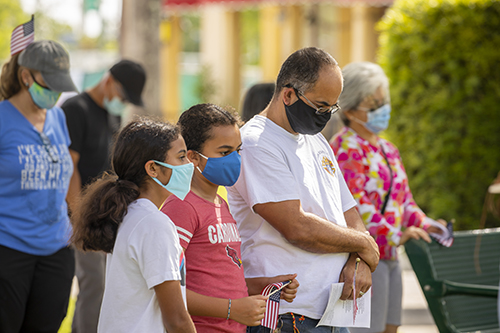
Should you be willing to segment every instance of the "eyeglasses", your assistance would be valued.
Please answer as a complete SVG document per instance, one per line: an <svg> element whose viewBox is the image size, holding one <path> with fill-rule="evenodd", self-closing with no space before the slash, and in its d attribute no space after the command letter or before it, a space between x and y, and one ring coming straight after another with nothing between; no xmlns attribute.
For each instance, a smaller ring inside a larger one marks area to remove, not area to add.
<svg viewBox="0 0 500 333"><path fill-rule="evenodd" d="M42 141L44 147L50 158L53 163L58 163L59 161L58 155L54 152L54 147L46 134L42 132L39 132L40 137Z"/></svg>
<svg viewBox="0 0 500 333"><path fill-rule="evenodd" d="M298 98L300 94L300 96L304 97L308 104L316 110L315 113L318 114L324 114L329 113L333 114L337 112L341 109L340 105L337 103L329 107L319 107L319 108L312 102L301 92L297 89L293 87L292 86Z"/></svg>

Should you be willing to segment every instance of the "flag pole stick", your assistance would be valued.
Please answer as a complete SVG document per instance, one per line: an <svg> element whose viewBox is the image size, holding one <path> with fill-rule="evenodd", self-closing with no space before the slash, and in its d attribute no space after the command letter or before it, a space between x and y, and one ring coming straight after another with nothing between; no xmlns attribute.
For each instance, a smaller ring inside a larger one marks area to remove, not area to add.
<svg viewBox="0 0 500 333"><path fill-rule="evenodd" d="M268 295L267 296L268 298L275 293L281 290L293 281L289 280L288 281L284 283L281 287L275 290Z"/></svg>

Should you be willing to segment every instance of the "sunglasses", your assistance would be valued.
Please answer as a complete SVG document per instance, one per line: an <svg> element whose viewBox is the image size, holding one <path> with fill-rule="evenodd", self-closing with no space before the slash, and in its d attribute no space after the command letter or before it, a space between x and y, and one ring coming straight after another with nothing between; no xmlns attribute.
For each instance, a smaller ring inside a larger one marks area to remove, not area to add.
<svg viewBox="0 0 500 333"><path fill-rule="evenodd" d="M59 161L58 155L54 152L54 147L46 134L42 132L39 132L40 137L42 141L44 147L50 158L53 164L54 163L58 163Z"/></svg>

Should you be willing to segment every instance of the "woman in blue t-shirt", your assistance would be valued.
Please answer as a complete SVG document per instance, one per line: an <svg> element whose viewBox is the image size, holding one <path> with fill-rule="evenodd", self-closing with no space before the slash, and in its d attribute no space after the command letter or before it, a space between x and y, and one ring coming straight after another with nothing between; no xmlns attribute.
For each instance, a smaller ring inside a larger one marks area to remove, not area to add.
<svg viewBox="0 0 500 333"><path fill-rule="evenodd" d="M0 332L57 332L66 313L74 270L74 255L68 244L71 231L65 199L73 168L68 149L70 141L64 115L61 109L53 106L63 91L77 91L69 75L69 56L59 43L51 41L38 41L31 44L20 53L16 54L3 66L0 81L0 293Z"/></svg>

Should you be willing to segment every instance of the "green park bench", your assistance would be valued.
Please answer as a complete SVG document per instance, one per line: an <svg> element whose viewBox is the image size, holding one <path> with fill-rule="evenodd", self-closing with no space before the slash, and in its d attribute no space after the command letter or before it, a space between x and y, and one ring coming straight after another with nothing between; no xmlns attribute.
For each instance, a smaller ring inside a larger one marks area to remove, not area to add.
<svg viewBox="0 0 500 333"><path fill-rule="evenodd" d="M405 244L405 250L425 296L431 313L440 333L457 332L476 332L487 333L500 332L497 314L497 298L499 289L500 237L500 228L468 231L461 231L453 233L455 237L454 244L449 248L442 247L434 241L429 244L422 240L411 240Z"/></svg>

